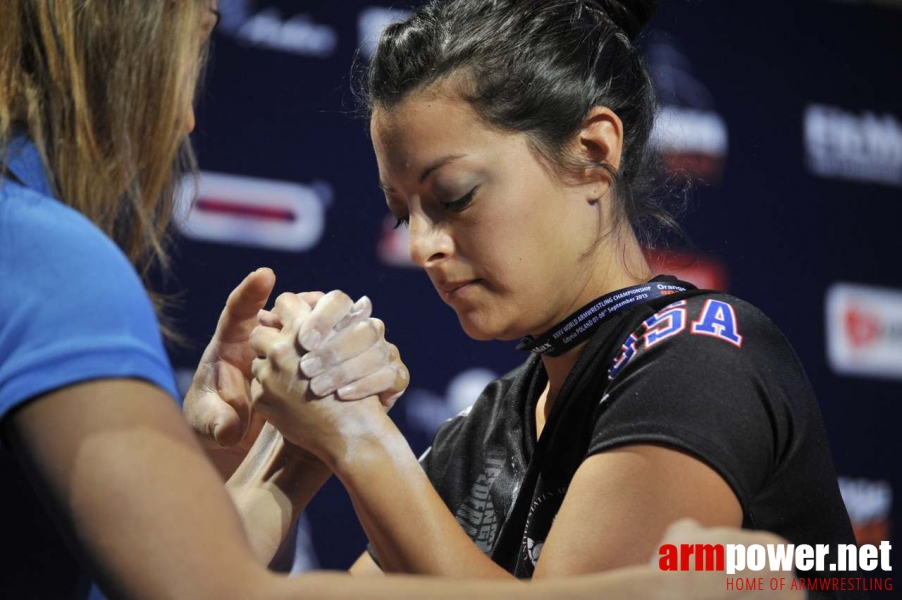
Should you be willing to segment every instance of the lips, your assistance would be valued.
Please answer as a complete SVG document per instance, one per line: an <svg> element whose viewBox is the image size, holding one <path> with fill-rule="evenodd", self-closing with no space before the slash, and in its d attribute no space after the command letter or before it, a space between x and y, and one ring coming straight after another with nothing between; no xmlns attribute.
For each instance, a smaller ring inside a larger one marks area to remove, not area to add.
<svg viewBox="0 0 902 600"><path fill-rule="evenodd" d="M475 282L477 280L470 280L461 282L444 284L439 287L444 293L449 294L454 292L470 284Z"/></svg>
<svg viewBox="0 0 902 600"><path fill-rule="evenodd" d="M449 282L435 282L435 286L446 300L451 301L461 298L465 294L474 287L478 283L482 281L478 279L472 279L470 280L460 280Z"/></svg>

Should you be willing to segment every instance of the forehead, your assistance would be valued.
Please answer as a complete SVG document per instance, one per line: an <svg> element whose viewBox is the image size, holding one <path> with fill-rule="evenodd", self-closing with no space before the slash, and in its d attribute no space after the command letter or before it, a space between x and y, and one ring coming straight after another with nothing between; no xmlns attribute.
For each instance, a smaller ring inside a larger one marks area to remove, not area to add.
<svg viewBox="0 0 902 600"><path fill-rule="evenodd" d="M473 152L476 148L483 148L497 141L501 134L485 124L465 101L452 96L426 93L418 93L407 98L397 105L390 108L379 107L374 110L370 125L374 145L383 167L397 168L399 162L417 164L431 160L441 155Z"/></svg>

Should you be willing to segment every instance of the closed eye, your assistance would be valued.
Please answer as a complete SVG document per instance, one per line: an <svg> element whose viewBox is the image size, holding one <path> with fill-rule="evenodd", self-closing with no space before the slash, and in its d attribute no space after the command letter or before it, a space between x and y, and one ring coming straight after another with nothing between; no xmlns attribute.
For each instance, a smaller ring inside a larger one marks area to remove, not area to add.
<svg viewBox="0 0 902 600"><path fill-rule="evenodd" d="M462 212L470 206L480 186L476 186L467 194L458 200L447 203L442 203L446 209L455 212Z"/></svg>

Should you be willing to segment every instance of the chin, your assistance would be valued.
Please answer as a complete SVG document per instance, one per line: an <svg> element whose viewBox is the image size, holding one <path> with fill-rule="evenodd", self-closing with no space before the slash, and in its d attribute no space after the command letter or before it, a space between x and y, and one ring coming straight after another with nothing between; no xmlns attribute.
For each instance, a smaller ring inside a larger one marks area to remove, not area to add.
<svg viewBox="0 0 902 600"><path fill-rule="evenodd" d="M508 323L506 327L499 324L476 318L471 318L466 315L458 314L460 324L467 336L478 341L519 341L524 335L518 332L514 332Z"/></svg>

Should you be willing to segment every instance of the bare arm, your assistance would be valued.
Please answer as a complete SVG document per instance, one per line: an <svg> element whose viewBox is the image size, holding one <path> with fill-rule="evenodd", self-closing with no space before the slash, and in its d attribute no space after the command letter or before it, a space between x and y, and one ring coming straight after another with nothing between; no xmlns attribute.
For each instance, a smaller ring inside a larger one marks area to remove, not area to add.
<svg viewBox="0 0 902 600"><path fill-rule="evenodd" d="M740 526L743 513L732 491L719 475L701 461L675 450L653 446L633 446L590 457L576 473L544 546L534 579L594 573L644 563L657 552L659 541L670 523L682 518L692 518L708 526ZM391 432L361 444L348 461L329 462L347 489L385 571L451 576L498 578L500 569L471 542L434 490L399 434Z"/></svg>
<svg viewBox="0 0 902 600"><path fill-rule="evenodd" d="M388 573L411 573L441 576L515 580L512 574L501 568L482 552L465 533L433 487L401 434L388 419L383 417L382 431L372 436L364 435L348 442L349 449L341 455L331 455L325 459L347 489L362 525L380 560L382 568ZM375 421L378 416L374 411L369 418Z"/></svg>
<svg viewBox="0 0 902 600"><path fill-rule="evenodd" d="M184 423L175 403L154 385L131 380L104 380L63 388L28 403L11 417L10 432L15 450L37 488L47 497L49 506L85 553L101 586L113 598L231 598L235 591L260 582L266 571L255 564L237 514L210 463Z"/></svg>
<svg viewBox="0 0 902 600"><path fill-rule="evenodd" d="M739 527L742 522L742 509L731 488L712 468L690 455L660 446L638 445L623 447L590 457L578 468L546 541L534 575L537 579L598 572L642 563L657 555L659 541L670 524L680 519L689 518L711 527L722 526Z"/></svg>
<svg viewBox="0 0 902 600"><path fill-rule="evenodd" d="M215 472L170 399L150 384L128 380L107 380L71 386L31 401L10 417L10 435L16 451L38 488L46 494L50 506L84 551L102 587L111 598L139 599L186 598L201 600L344 598L400 599L445 598L606 598L664 597L664 574L644 566L599 577L577 578L524 587L515 583L431 581L413 577L378 580L320 573L292 579L271 574L255 562L238 517Z"/></svg>
<svg viewBox="0 0 902 600"><path fill-rule="evenodd" d="M318 492L332 473L316 456L286 442L280 433L270 424L266 424L247 456L225 485L235 504L258 562L268 565L308 504Z"/></svg>

